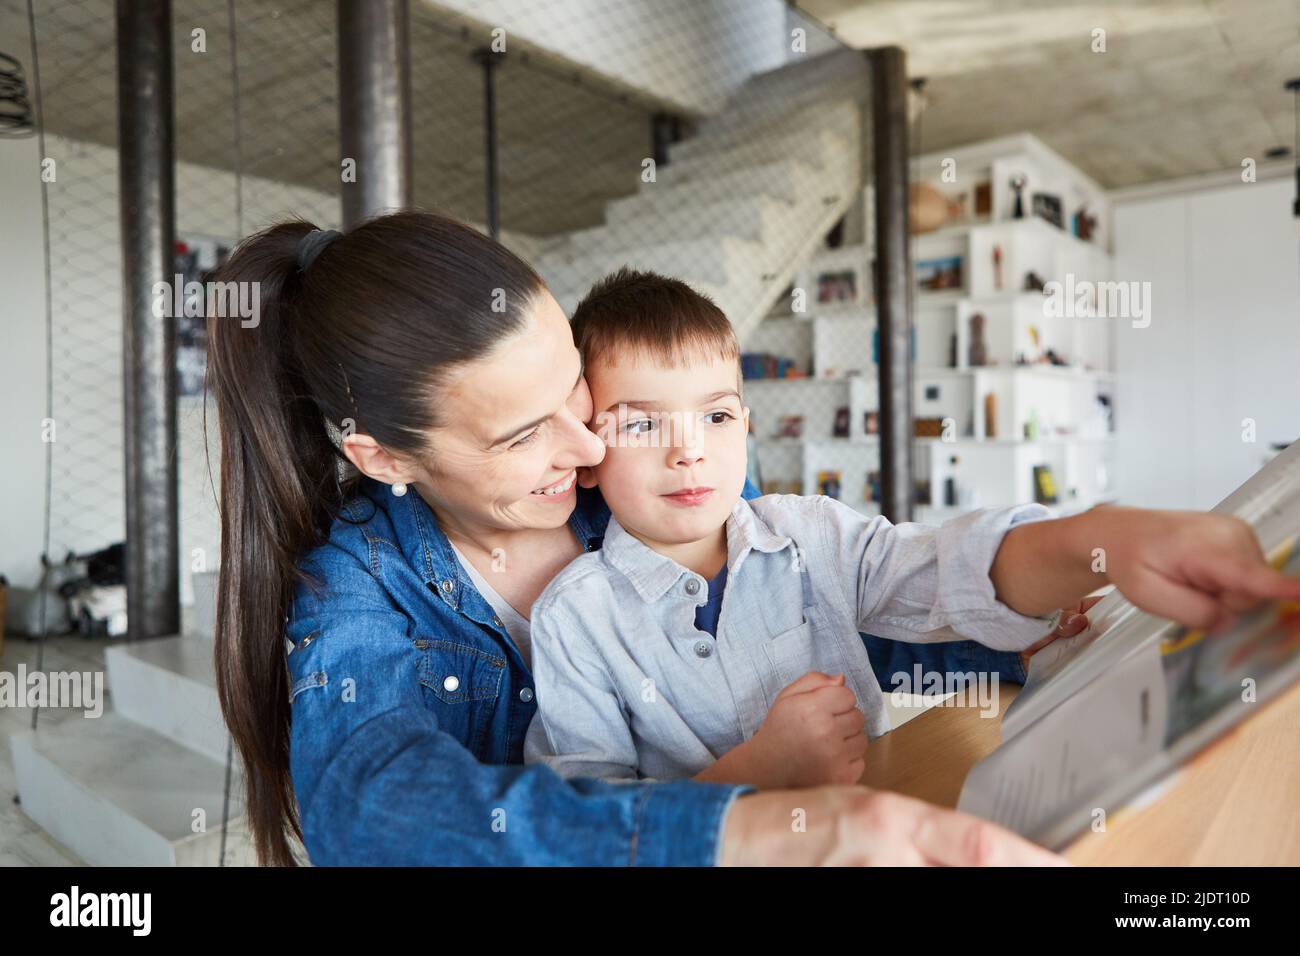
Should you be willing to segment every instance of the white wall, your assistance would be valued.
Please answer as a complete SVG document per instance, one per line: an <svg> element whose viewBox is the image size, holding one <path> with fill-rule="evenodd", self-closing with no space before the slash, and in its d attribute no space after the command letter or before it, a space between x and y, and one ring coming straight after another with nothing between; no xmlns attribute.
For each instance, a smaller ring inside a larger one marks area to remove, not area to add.
<svg viewBox="0 0 1300 956"><path fill-rule="evenodd" d="M1117 329L1117 485L1123 503L1156 507L1211 508L1264 463L1270 442L1300 439L1300 240L1291 210L1294 184L1285 178L1251 183L1236 181L1183 193L1121 199L1115 206L1116 279L1151 282L1151 322L1149 328L1133 328L1130 321L1120 320ZM1242 441L1244 419L1255 420L1256 442Z"/></svg>

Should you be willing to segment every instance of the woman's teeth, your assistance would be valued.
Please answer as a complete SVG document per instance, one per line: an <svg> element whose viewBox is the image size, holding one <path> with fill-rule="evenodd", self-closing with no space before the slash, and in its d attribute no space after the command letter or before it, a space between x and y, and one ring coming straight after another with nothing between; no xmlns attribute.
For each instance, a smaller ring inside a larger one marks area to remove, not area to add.
<svg viewBox="0 0 1300 956"><path fill-rule="evenodd" d="M576 477L576 471L569 475L567 479L559 483L539 489L535 489L531 494L540 495L553 495L562 494L570 489Z"/></svg>

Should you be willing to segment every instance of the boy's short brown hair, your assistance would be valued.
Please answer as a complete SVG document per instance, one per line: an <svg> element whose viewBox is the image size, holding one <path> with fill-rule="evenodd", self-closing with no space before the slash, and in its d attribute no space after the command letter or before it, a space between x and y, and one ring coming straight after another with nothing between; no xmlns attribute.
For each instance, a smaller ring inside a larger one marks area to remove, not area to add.
<svg viewBox="0 0 1300 956"><path fill-rule="evenodd" d="M725 314L708 296L701 294L682 281L651 272L622 268L597 282L575 309L572 319L573 336L585 363L592 364L608 357L617 349L625 349L679 367L695 354L714 355L739 362L739 347L735 332Z"/></svg>

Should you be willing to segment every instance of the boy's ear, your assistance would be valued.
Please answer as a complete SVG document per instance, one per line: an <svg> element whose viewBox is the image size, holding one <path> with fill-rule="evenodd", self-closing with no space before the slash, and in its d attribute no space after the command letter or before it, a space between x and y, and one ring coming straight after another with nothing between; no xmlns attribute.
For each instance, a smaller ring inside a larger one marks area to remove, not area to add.
<svg viewBox="0 0 1300 956"><path fill-rule="evenodd" d="M341 449L350 462L363 474L382 483L391 484L400 482L409 484L417 480L417 473L405 462L400 460L385 449L370 436L362 433L353 433L342 438Z"/></svg>

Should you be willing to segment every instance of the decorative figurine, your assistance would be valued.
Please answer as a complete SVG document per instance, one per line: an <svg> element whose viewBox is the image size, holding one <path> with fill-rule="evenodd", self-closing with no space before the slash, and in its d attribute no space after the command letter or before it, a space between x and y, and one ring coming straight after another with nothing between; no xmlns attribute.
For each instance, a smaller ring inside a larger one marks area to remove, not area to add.
<svg viewBox="0 0 1300 956"><path fill-rule="evenodd" d="M1027 184L1028 180L1026 176L1022 173L1017 173L1011 177L1010 184L1015 193L1015 202L1012 219L1024 219L1023 191Z"/></svg>
<svg viewBox="0 0 1300 956"><path fill-rule="evenodd" d="M984 331L985 317L980 313L975 313L970 318L970 341L968 349L968 365L972 367L981 367L987 365L987 348L984 338Z"/></svg>

